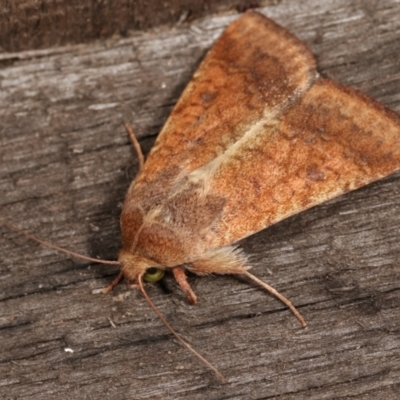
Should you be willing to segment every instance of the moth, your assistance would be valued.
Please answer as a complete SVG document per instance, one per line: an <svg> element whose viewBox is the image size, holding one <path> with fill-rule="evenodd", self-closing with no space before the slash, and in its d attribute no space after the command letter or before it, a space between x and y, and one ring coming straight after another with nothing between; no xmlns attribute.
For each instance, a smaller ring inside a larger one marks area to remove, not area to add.
<svg viewBox="0 0 400 400"><path fill-rule="evenodd" d="M400 168L400 117L369 97L354 90L318 76L315 59L305 44L285 29L261 14L251 10L232 23L212 47L184 91L157 139L145 163L134 135L130 133L141 160L141 169L128 190L121 215L122 246L116 263L121 266L120 275L103 291L108 292L123 278L138 285L144 296L170 330L186 347L195 352L172 328L151 302L144 289L143 279L156 280L166 271L171 271L192 304L198 301L187 280L186 273L244 275L261 285L286 303L305 327L305 321L288 300L247 271L250 266L246 255L235 243L283 219L388 175ZM197 353L195 354L222 378L221 373Z"/></svg>

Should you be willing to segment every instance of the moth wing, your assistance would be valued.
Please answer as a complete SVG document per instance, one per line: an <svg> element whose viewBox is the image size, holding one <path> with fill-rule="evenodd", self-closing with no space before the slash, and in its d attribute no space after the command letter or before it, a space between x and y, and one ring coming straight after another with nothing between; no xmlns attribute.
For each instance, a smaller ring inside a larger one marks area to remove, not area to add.
<svg viewBox="0 0 400 400"><path fill-rule="evenodd" d="M205 241L212 249L233 243L292 215L381 178L400 168L400 117L377 102L353 89L341 86L331 81L318 79L309 91L296 103L275 120L259 121L248 127L246 137L239 145L228 150L218 166L213 169L208 176L204 175L204 182L208 193L225 198L226 202L220 217L207 232Z"/></svg>
<svg viewBox="0 0 400 400"><path fill-rule="evenodd" d="M266 115L275 116L309 89L316 77L315 62L314 57L304 43L284 29L259 13L248 12L229 26L208 53L183 93L158 137L141 173L137 178L128 196L135 192L135 202L145 199L144 203L163 195L176 183L177 177L181 177L212 160L223 153L246 134L247 127Z"/></svg>

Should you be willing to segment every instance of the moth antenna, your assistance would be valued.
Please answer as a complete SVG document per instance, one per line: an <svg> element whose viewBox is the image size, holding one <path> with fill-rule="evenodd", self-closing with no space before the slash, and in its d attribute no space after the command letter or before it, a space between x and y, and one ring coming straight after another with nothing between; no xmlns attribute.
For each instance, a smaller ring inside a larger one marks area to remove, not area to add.
<svg viewBox="0 0 400 400"><path fill-rule="evenodd" d="M258 278L247 271L243 271L244 276L245 275L260 286L267 290L269 293L276 297L284 303L292 312L297 318L300 322L303 328L304 328L308 325L307 324L305 320L300 313L299 313L290 300L285 297L278 292L272 287Z"/></svg>
<svg viewBox="0 0 400 400"><path fill-rule="evenodd" d="M138 284L141 292L148 303L163 323L167 328L179 342L197 357L204 364L209 368L214 371L214 372L225 384L227 381L227 379L208 361L202 356L183 339L172 327L167 321L163 315L154 304L149 297L146 292L144 288L141 275L138 275Z"/></svg>
<svg viewBox="0 0 400 400"><path fill-rule="evenodd" d="M129 135L136 152L139 160L139 173L142 169L144 164L144 157L140 144L137 139L136 136L133 131L132 127L127 123L125 123L124 126L126 130Z"/></svg>
<svg viewBox="0 0 400 400"><path fill-rule="evenodd" d="M58 246L37 237L17 227L6 221L0 221L0 223L7 227L11 230L13 230L47 247L52 248L60 252L62 252L72 256L78 258L89 261L102 264L115 265L119 265L121 264L117 261L105 260L93 258L79 254L64 248Z"/></svg>

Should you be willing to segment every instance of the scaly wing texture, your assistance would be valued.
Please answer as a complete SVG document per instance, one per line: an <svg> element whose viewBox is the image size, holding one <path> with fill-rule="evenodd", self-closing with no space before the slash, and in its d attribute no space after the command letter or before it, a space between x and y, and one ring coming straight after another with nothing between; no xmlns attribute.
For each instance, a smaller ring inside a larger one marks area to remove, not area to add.
<svg viewBox="0 0 400 400"><path fill-rule="evenodd" d="M248 127L265 117L273 118L309 89L316 77L315 61L311 52L302 42L283 28L258 13L248 12L230 25L209 52L183 93L156 141L142 171L131 188L127 198L132 198L132 204L140 205L143 211L147 212L164 197L180 178L197 168L208 163L223 153L246 134Z"/></svg>
<svg viewBox="0 0 400 400"><path fill-rule="evenodd" d="M209 192L227 199L221 217L207 233L206 244L214 248L233 243L289 216L381 178L400 168L400 117L372 99L350 88L343 87L331 81L318 79L309 91L295 104L274 121L258 121L243 139L228 151L209 181Z"/></svg>

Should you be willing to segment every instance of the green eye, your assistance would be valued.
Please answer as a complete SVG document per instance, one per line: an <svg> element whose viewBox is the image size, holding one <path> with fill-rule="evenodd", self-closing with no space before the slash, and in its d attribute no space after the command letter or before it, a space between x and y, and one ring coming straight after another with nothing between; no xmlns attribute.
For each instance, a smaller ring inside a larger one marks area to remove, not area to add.
<svg viewBox="0 0 400 400"><path fill-rule="evenodd" d="M153 283L159 281L164 275L164 271L165 270L152 267L147 270L143 277L144 281L149 283Z"/></svg>

